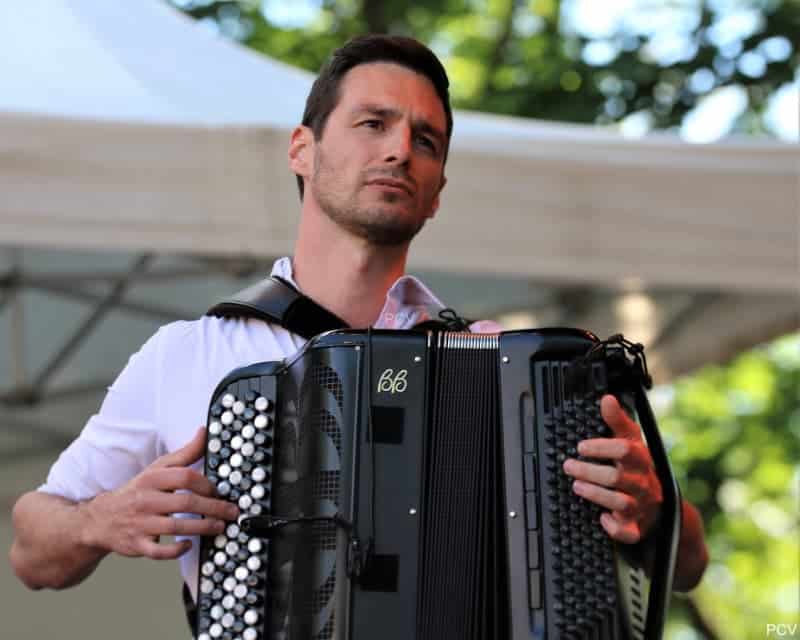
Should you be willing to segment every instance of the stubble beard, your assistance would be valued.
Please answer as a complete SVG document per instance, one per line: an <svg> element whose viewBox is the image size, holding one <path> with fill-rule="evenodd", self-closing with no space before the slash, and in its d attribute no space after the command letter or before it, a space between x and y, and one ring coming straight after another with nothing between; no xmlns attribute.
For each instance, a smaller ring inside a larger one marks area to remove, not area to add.
<svg viewBox="0 0 800 640"><path fill-rule="evenodd" d="M406 196L384 192L380 198L389 206L383 207L378 203L370 206L363 206L357 202L359 190L349 196L337 197L337 176L320 151L315 158L313 175L310 184L313 195L323 213L336 224L353 235L377 246L394 247L408 245L424 225L426 217L403 215L394 210L394 204Z"/></svg>

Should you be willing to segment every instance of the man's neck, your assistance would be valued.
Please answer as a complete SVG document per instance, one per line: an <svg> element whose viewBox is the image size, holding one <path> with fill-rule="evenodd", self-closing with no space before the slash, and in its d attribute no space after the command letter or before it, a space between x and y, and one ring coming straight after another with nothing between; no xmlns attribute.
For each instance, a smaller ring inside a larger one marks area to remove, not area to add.
<svg viewBox="0 0 800 640"><path fill-rule="evenodd" d="M301 221L293 261L293 276L303 293L344 320L349 326L361 328L373 325L384 305L387 291L404 272L408 247L377 247L342 230L322 213L309 215L303 214Z"/></svg>

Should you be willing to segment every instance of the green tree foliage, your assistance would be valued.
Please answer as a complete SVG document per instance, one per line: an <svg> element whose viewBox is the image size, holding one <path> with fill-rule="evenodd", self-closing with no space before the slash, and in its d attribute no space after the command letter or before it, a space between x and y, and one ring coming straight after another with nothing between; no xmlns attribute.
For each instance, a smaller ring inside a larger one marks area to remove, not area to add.
<svg viewBox="0 0 800 640"><path fill-rule="evenodd" d="M611 123L636 115L642 129L675 127L702 99L721 87L736 87L746 105L735 123L735 130L751 134L768 132L764 116L771 96L794 81L800 57L796 44L800 38L800 0L633 0L626 12L614 12L619 3L584 0L423 0L409 3L398 0L303 0L299 2L236 0L171 0L193 16L217 25L223 32L275 58L316 72L331 50L354 35L367 32L387 32L413 35L429 44L443 58L451 76L454 100L462 108L561 121Z"/></svg>
<svg viewBox="0 0 800 640"><path fill-rule="evenodd" d="M672 443L670 454L685 496L699 507L704 519L712 563L700 587L691 595L691 601L683 600L685 620L699 613L720 638L735 640L765 637L765 624L798 622L800 599L800 441L800 334L742 354L727 366L711 366L674 384L670 406L660 415L660 427ZM672 622L676 629L683 624L678 618Z"/></svg>

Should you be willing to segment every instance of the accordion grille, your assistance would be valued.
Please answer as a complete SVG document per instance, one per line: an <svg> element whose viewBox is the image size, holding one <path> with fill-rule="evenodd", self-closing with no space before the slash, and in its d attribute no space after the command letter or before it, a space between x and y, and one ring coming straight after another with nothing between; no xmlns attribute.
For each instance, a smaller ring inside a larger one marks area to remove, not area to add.
<svg viewBox="0 0 800 640"><path fill-rule="evenodd" d="M319 364L311 367L305 374L294 394L287 384L277 435L277 453L280 471L275 481L274 498L274 511L289 518L310 514L333 515L339 510L341 483L343 385L338 375L330 366ZM272 564L270 580L272 587L272 638L307 638L315 640L329 640L335 633L337 562L336 564L337 532L335 525L327 522L318 522L308 526L292 527L274 537L272 549L277 561Z"/></svg>

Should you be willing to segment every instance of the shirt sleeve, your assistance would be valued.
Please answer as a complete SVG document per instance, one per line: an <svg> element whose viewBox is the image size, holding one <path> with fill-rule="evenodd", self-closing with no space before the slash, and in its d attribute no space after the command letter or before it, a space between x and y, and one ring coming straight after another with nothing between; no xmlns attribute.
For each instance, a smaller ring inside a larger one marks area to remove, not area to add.
<svg viewBox="0 0 800 640"><path fill-rule="evenodd" d="M138 352L132 355L127 364L109 389L98 413L91 417L78 437L61 454L51 468L46 481L38 490L76 501L87 500L100 493L117 488L136 475L159 455L158 416L160 381L162 377L162 352L166 331L163 327L147 341Z"/></svg>

